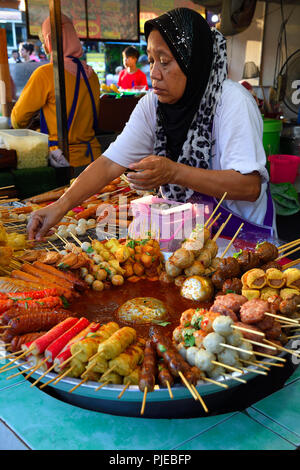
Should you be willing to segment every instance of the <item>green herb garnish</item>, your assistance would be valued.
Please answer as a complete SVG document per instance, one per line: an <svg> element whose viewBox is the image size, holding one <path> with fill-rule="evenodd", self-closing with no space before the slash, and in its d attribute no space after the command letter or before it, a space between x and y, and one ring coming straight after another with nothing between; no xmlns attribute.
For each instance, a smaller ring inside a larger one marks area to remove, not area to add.
<svg viewBox="0 0 300 470"><path fill-rule="evenodd" d="M171 323L167 321L163 322L159 321L155 321L153 322L159 326L165 327L166 326Z"/></svg>
<svg viewBox="0 0 300 470"><path fill-rule="evenodd" d="M226 292L226 294L233 293L235 293L233 290L229 289L227 289Z"/></svg>
<svg viewBox="0 0 300 470"><path fill-rule="evenodd" d="M86 250L87 253L91 253L95 251L94 250L92 246L90 247Z"/></svg>
<svg viewBox="0 0 300 470"><path fill-rule="evenodd" d="M67 299L66 299L64 295L63 295L59 298L61 298L63 305L65 308L68 308L70 304L69 303Z"/></svg>
<svg viewBox="0 0 300 470"><path fill-rule="evenodd" d="M196 330L193 328L188 328L184 330L183 336L184 340L184 344L187 346L194 346L195 344L195 339L193 335L193 334Z"/></svg>
<svg viewBox="0 0 300 470"><path fill-rule="evenodd" d="M127 244L127 246L134 249L135 245L135 241L134 240L130 240Z"/></svg>
<svg viewBox="0 0 300 470"><path fill-rule="evenodd" d="M195 314L196 315L193 315L191 322L192 326L194 326L197 330L201 329L201 324L203 319L203 315L199 316Z"/></svg>
<svg viewBox="0 0 300 470"><path fill-rule="evenodd" d="M233 256L236 260L242 253L242 249L240 249L239 252L234 253Z"/></svg>
<svg viewBox="0 0 300 470"><path fill-rule="evenodd" d="M167 350L165 346L161 344L158 344L158 350L162 353L166 352Z"/></svg>

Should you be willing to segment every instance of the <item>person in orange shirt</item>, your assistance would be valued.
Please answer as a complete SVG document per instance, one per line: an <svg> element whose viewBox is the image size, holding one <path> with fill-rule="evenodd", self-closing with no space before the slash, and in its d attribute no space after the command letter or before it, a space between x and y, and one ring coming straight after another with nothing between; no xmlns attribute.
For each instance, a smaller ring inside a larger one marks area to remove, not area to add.
<svg viewBox="0 0 300 470"><path fill-rule="evenodd" d="M82 47L72 22L67 16L62 15L63 52L64 56L66 103L68 123L69 163L75 168L75 177L92 161L101 156L101 147L95 136L98 128L98 121L100 98L100 86L98 78L94 70L79 58L83 55ZM41 132L48 133L50 151L58 148L57 124L56 119L56 107L52 56L52 49L50 19L46 18L42 26L42 33L45 51L51 58L51 63L38 67L32 74L13 109L11 116L11 123L14 128L26 128L35 114L39 111L41 112Z"/></svg>

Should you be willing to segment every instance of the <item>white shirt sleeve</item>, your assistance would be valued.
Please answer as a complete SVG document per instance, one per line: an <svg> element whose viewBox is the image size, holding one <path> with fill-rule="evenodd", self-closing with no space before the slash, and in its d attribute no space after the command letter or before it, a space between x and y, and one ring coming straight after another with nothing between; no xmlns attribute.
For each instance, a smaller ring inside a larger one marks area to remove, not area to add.
<svg viewBox="0 0 300 470"><path fill-rule="evenodd" d="M104 153L104 156L113 161L126 168L132 163L136 162L149 155L153 154L155 135L156 113L156 97L151 91L139 100L122 132L112 144L108 148Z"/></svg>
<svg viewBox="0 0 300 470"><path fill-rule="evenodd" d="M266 168L266 157L262 142L263 124L261 116L257 105L254 99L249 92L241 85L228 79L224 84L224 90L222 94L220 102L217 108L214 122L216 143L216 161L212 163L213 169L230 170L234 170L243 174L247 174L256 171L261 175L262 183L268 182L269 178Z"/></svg>

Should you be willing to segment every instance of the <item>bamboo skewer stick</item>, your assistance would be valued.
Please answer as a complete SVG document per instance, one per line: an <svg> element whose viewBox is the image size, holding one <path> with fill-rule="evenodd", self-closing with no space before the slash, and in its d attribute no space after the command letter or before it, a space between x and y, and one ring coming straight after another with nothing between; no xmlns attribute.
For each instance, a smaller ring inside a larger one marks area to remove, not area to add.
<svg viewBox="0 0 300 470"><path fill-rule="evenodd" d="M20 355L16 357L11 361L6 364L0 368L0 371L7 368L8 367L16 361L20 359L31 352L32 351L34 346L31 346L29 349Z"/></svg>
<svg viewBox="0 0 300 470"><path fill-rule="evenodd" d="M273 363L264 361L254 361L254 363L258 365L261 364L269 366L280 367L284 367L284 364Z"/></svg>
<svg viewBox="0 0 300 470"><path fill-rule="evenodd" d="M248 343L263 347L269 349L275 350L276 352L277 348L273 346L272 346L262 343L257 342L253 340L245 339L243 339L243 341Z"/></svg>
<svg viewBox="0 0 300 470"><path fill-rule="evenodd" d="M67 364L74 358L79 354L82 352L80 350L78 351L73 355L71 356L62 363L59 365L58 366L60 369L64 367Z"/></svg>
<svg viewBox="0 0 300 470"><path fill-rule="evenodd" d="M167 386L170 398L172 399L174 398L173 395L169 381L166 381Z"/></svg>
<svg viewBox="0 0 300 470"><path fill-rule="evenodd" d="M130 380L124 387L123 389L118 396L118 399L121 399L126 390L128 389L131 384Z"/></svg>
<svg viewBox="0 0 300 470"><path fill-rule="evenodd" d="M142 416L144 413L145 407L147 395L147 385L144 390L142 405L140 413Z"/></svg>
<svg viewBox="0 0 300 470"><path fill-rule="evenodd" d="M44 387L45 387L50 384L56 380L57 380L57 376L49 380L43 384L39 387L41 391Z"/></svg>
<svg viewBox="0 0 300 470"><path fill-rule="evenodd" d="M251 333L253 333L253 330L252 330L242 327L235 325L231 325L232 328L235 329ZM256 335L257 333L257 335L265 337L265 333L261 332L255 332Z"/></svg>
<svg viewBox="0 0 300 470"><path fill-rule="evenodd" d="M109 384L109 381L105 381L105 382L101 384L103 385L101 385L94 390L95 392L101 389L105 386Z"/></svg>
<svg viewBox="0 0 300 470"><path fill-rule="evenodd" d="M49 239L48 242L52 247L52 248L58 252L59 254L60 251Z"/></svg>
<svg viewBox="0 0 300 470"><path fill-rule="evenodd" d="M6 186L0 187L0 191L1 190L12 188L16 186L14 185L10 185Z"/></svg>
<svg viewBox="0 0 300 470"><path fill-rule="evenodd" d="M70 234L72 237L77 243L81 248L82 243L71 231Z"/></svg>
<svg viewBox="0 0 300 470"><path fill-rule="evenodd" d="M33 387L34 386L44 377L52 370L53 370L56 364L53 364L50 368L45 371L37 380L30 385L30 387Z"/></svg>
<svg viewBox="0 0 300 470"><path fill-rule="evenodd" d="M287 339L292 339L299 338L300 336L300 335L295 335L293 336L289 336L285 338Z"/></svg>
<svg viewBox="0 0 300 470"><path fill-rule="evenodd" d="M216 218L212 220L209 225L208 224L206 228L209 230L215 223L219 218L221 215L221 213L220 213L215 217Z"/></svg>
<svg viewBox="0 0 300 470"><path fill-rule="evenodd" d="M87 377L85 378L71 389L70 388L69 393L71 393L76 390L76 389L87 381L88 381L88 378Z"/></svg>
<svg viewBox="0 0 300 470"><path fill-rule="evenodd" d="M69 368L58 377L60 378L58 378L54 381L53 385L55 385L66 376L71 372L74 367L75 366L73 366Z"/></svg>
<svg viewBox="0 0 300 470"><path fill-rule="evenodd" d="M203 399L197 389L192 383L191 385L192 389L196 395L197 397L197 398L201 404L205 412L208 413L208 409Z"/></svg>
<svg viewBox="0 0 300 470"><path fill-rule="evenodd" d="M279 253L285 251L291 247L292 246L296 245L300 243L300 238L298 239L297 239L293 241L287 243L278 247L278 251Z"/></svg>
<svg viewBox="0 0 300 470"><path fill-rule="evenodd" d="M225 227L229 221L232 216L232 214L230 214L226 220L221 226L215 235L212 240L216 242L216 241L219 237Z"/></svg>
<svg viewBox="0 0 300 470"><path fill-rule="evenodd" d="M284 358L279 357L270 355L265 353L262 353L255 351L252 353L256 356L260 356L276 360L282 362L286 362L286 359ZM245 352L244 350L243 352Z"/></svg>
<svg viewBox="0 0 300 470"><path fill-rule="evenodd" d="M216 212L223 201L227 195L227 192L225 192L219 202L214 210L204 225L204 228L206 228L208 224L213 217Z"/></svg>
<svg viewBox="0 0 300 470"><path fill-rule="evenodd" d="M4 357L4 359L7 359L13 356L15 356L15 355L23 352L23 350L19 350L19 351L12 353Z"/></svg>
<svg viewBox="0 0 300 470"><path fill-rule="evenodd" d="M246 368L243 369L249 372L255 373L261 375L266 375L264 376L268 375L267 372L259 370L252 369L244 367Z"/></svg>
<svg viewBox="0 0 300 470"><path fill-rule="evenodd" d="M197 400L197 396L193 390L190 383L188 381L184 376L182 372L180 370L178 373L185 386L186 386L195 400Z"/></svg>
<svg viewBox="0 0 300 470"><path fill-rule="evenodd" d="M292 254L299 250L300 248L300 246L299 246L293 250L283 254L283 255L280 256L275 259L275 261L277 261L283 258L287 257Z"/></svg>
<svg viewBox="0 0 300 470"><path fill-rule="evenodd" d="M19 367L21 366L18 364L15 365L10 367L6 369L1 371L0 374Z"/></svg>
<svg viewBox="0 0 300 470"><path fill-rule="evenodd" d="M256 363L252 361L244 360L240 359L241 361L242 362L246 364L251 365L262 368L262 369L267 370L268 370L269 372L270 368L260 364Z"/></svg>
<svg viewBox="0 0 300 470"><path fill-rule="evenodd" d="M290 268L300 263L300 258L298 258L298 259L284 265L283 268L286 269Z"/></svg>
<svg viewBox="0 0 300 470"><path fill-rule="evenodd" d="M240 377L235 377L231 375L225 374L224 377L229 380L234 380L244 384L247 384L247 380L239 378Z"/></svg>
<svg viewBox="0 0 300 470"><path fill-rule="evenodd" d="M231 240L224 251L220 257L222 259L225 255L237 237L242 228L244 224L245 223L242 223Z"/></svg>
<svg viewBox="0 0 300 470"><path fill-rule="evenodd" d="M211 361L211 363L217 366L221 366L222 367L230 370L235 372L242 373L244 372L242 370L237 368L233 366L228 365L224 363L217 361Z"/></svg>
<svg viewBox="0 0 300 470"><path fill-rule="evenodd" d="M276 346L279 350L287 352L291 354L291 355L295 355L296 357L300 358L300 354L294 351L281 346L279 346L275 344L268 340L264 340L267 342L272 345Z"/></svg>
<svg viewBox="0 0 300 470"><path fill-rule="evenodd" d="M117 366L116 365L112 367L103 373L101 377L102 378L104 377L114 370Z"/></svg>
<svg viewBox="0 0 300 470"><path fill-rule="evenodd" d="M268 316L269 316L273 317L277 319L284 320L288 323L292 323L297 324L300 326L299 321L294 319L290 318L275 314L272 314L268 312L263 313Z"/></svg>
<svg viewBox="0 0 300 470"><path fill-rule="evenodd" d="M36 367L34 366L31 367L14 374L7 377L6 376L6 380L8 380L12 378L16 377L22 374L24 374L29 371L33 370Z"/></svg>
<svg viewBox="0 0 300 470"><path fill-rule="evenodd" d="M40 361L28 375L26 375L25 379L27 379L36 371L45 363L47 362L48 358L43 359L45 360Z"/></svg>
<svg viewBox="0 0 300 470"><path fill-rule="evenodd" d="M228 389L228 385L227 384L223 384L215 380L205 377L201 378L202 381L203 379L203 381L211 383L220 387Z"/></svg>

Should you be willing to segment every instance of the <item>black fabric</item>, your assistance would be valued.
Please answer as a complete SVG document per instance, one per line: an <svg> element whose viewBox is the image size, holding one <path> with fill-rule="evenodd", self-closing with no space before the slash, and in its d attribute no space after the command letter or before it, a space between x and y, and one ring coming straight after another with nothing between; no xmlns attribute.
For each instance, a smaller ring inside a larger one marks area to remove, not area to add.
<svg viewBox="0 0 300 470"><path fill-rule="evenodd" d="M177 161L186 138L189 129L207 86L211 70L213 57L213 40L211 31L209 25L202 16L195 11L187 8L177 8L157 18L147 21L144 25L146 41L152 29L157 29L160 33L170 49L176 61L187 78L187 83L185 91L181 99L176 104L167 104L158 102L158 106L157 111L167 138L167 145L168 157L175 161Z"/></svg>

